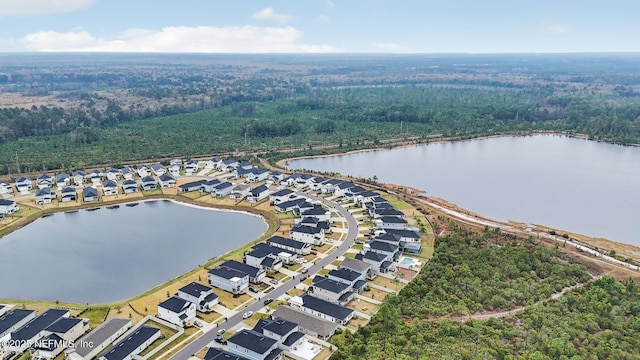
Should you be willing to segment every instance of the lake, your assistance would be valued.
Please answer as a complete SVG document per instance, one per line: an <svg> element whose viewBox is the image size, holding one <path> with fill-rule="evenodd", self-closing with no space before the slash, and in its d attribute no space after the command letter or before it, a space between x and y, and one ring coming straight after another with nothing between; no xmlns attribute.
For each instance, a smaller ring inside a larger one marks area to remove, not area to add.
<svg viewBox="0 0 640 360"><path fill-rule="evenodd" d="M414 146L388 150L370 151L330 157L292 160L288 164L288 168L338 172L366 178L376 176L382 182L407 185L426 191L429 196L439 197L478 214L501 221L509 220L543 225L568 231L640 246L640 238L636 226L640 216L640 148L616 145L555 135L539 135L526 137L504 137Z"/></svg>
<svg viewBox="0 0 640 360"><path fill-rule="evenodd" d="M66 213L59 213L39 219L20 229L0 238L0 298L31 299L97 304L119 301L135 296L205 263L209 260L250 242L262 235L268 227L265 221L260 217L238 212L227 212L185 205L165 200L141 202L136 206L121 205L116 209L103 208Z"/></svg>

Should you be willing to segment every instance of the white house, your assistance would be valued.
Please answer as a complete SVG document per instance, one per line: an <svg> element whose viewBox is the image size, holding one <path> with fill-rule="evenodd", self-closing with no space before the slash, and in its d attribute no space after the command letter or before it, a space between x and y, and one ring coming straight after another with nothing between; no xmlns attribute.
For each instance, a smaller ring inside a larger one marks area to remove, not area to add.
<svg viewBox="0 0 640 360"><path fill-rule="evenodd" d="M121 175L121 169L111 168L107 170L106 175L107 179L110 180L116 181L120 179Z"/></svg>
<svg viewBox="0 0 640 360"><path fill-rule="evenodd" d="M133 325L131 320L114 317L107 319L107 320L76 342L74 347L65 351L65 355L68 360L91 360L126 332Z"/></svg>
<svg viewBox="0 0 640 360"><path fill-rule="evenodd" d="M97 189L92 187L84 187L82 191L83 197L83 201L86 202L96 201L99 199L99 195Z"/></svg>
<svg viewBox="0 0 640 360"><path fill-rule="evenodd" d="M147 176L141 179L141 184L142 190L148 191L157 189L157 183L154 177L152 176Z"/></svg>
<svg viewBox="0 0 640 360"><path fill-rule="evenodd" d="M60 201L63 202L77 201L77 191L75 188L71 187L66 187L60 191L60 195L61 197Z"/></svg>
<svg viewBox="0 0 640 360"><path fill-rule="evenodd" d="M277 270L283 266L283 260L277 255L282 251L286 257L289 258L291 254L287 253L283 250L278 248L273 247L274 250L272 251L270 246L265 244L261 244L270 247L266 249L264 248L255 248L249 252L245 254L245 264L268 271L271 270Z"/></svg>
<svg viewBox="0 0 640 360"><path fill-rule="evenodd" d="M375 220L376 228L381 229L400 229L400 230L408 228L408 222L404 218L393 216L385 216L379 218Z"/></svg>
<svg viewBox="0 0 640 360"><path fill-rule="evenodd" d="M218 157L214 157L212 158L206 162L204 167L207 169L215 169L219 168L222 162L222 159Z"/></svg>
<svg viewBox="0 0 640 360"><path fill-rule="evenodd" d="M242 358L253 360L279 359L281 350L277 347L278 343L276 340L257 332L253 330L244 329L237 332L227 340L227 348L229 352Z"/></svg>
<svg viewBox="0 0 640 360"><path fill-rule="evenodd" d="M226 181L219 184L214 187L214 191L210 194L213 196L219 198L224 197L230 194L235 186L233 183Z"/></svg>
<svg viewBox="0 0 640 360"><path fill-rule="evenodd" d="M45 187L37 190L35 196L35 204L41 205L44 204L50 204L55 197L55 193L52 193L51 189L49 187Z"/></svg>
<svg viewBox="0 0 640 360"><path fill-rule="evenodd" d="M4 182L0 182L0 194L8 194L13 193L13 188L11 184Z"/></svg>
<svg viewBox="0 0 640 360"><path fill-rule="evenodd" d="M251 182L258 182L266 180L269 176L269 171L265 169L261 168L252 168L246 176L247 180Z"/></svg>
<svg viewBox="0 0 640 360"><path fill-rule="evenodd" d="M218 297L214 292L212 288L202 284L194 282L191 283L183 287L178 290L177 296L192 303L196 304L196 310L204 313L213 311L213 307L219 302Z"/></svg>
<svg viewBox="0 0 640 360"><path fill-rule="evenodd" d="M72 173L74 183L78 186L82 186L86 181L86 172L85 172L81 170L77 170Z"/></svg>
<svg viewBox="0 0 640 360"><path fill-rule="evenodd" d="M0 353L5 349L2 349L2 344L8 344L8 340L10 339L10 334L28 323L36 317L34 310L18 309L13 309L5 313L0 317L0 324L3 324L0 327Z"/></svg>
<svg viewBox="0 0 640 360"><path fill-rule="evenodd" d="M267 198L269 195L269 190L267 186L264 184L252 189L247 197L247 201L252 202L258 202L262 200Z"/></svg>
<svg viewBox="0 0 640 360"><path fill-rule="evenodd" d="M158 317L171 323L181 327L187 326L189 324L196 318L196 305L193 303L177 296L174 296L158 304Z"/></svg>
<svg viewBox="0 0 640 360"><path fill-rule="evenodd" d="M221 265L226 267L249 275L249 282L254 283L260 283L264 279L266 275L266 271L258 267L251 266L245 263L240 262L233 260L229 260Z"/></svg>
<svg viewBox="0 0 640 360"><path fill-rule="evenodd" d="M39 189L42 189L47 188L52 186L53 182L53 178L51 175L47 174L43 174L36 179L36 184Z"/></svg>
<svg viewBox="0 0 640 360"><path fill-rule="evenodd" d="M324 193L333 194L337 185L343 183L341 182L345 182L343 180L335 179L329 179L319 185L319 188L323 194Z"/></svg>
<svg viewBox="0 0 640 360"><path fill-rule="evenodd" d="M219 266L208 271L208 280L210 285L234 294L240 294L245 292L249 285L249 274L223 266Z"/></svg>
<svg viewBox="0 0 640 360"><path fill-rule="evenodd" d="M269 195L271 205L272 204L277 204L291 200L291 199L296 197L295 193L293 190L287 189L284 189L277 191Z"/></svg>
<svg viewBox="0 0 640 360"><path fill-rule="evenodd" d="M354 317L354 310L308 295L303 295L302 297L294 296L289 301L289 305L294 308L299 309L304 312L314 315L322 319L334 322L341 325L345 325Z"/></svg>
<svg viewBox="0 0 640 360"><path fill-rule="evenodd" d="M71 179L69 175L65 173L61 173L56 175L56 186L61 189L70 185L70 183Z"/></svg>
<svg viewBox="0 0 640 360"><path fill-rule="evenodd" d="M87 319L83 319L67 317L63 317L55 322L51 325L45 329L45 335L51 335L53 334L57 335L62 339L68 342L75 341L83 335L89 330L89 322Z"/></svg>
<svg viewBox="0 0 640 360"><path fill-rule="evenodd" d="M159 176L166 173L165 167L158 163L156 163L151 165L151 171L157 176Z"/></svg>
<svg viewBox="0 0 640 360"><path fill-rule="evenodd" d="M100 185L102 181L104 175L101 169L95 169L90 172L89 176L93 185L96 186Z"/></svg>
<svg viewBox="0 0 640 360"><path fill-rule="evenodd" d="M360 260L349 258L345 258L339 266L339 270L341 269L345 269L360 273L365 275L366 279L370 280L374 279L377 274L373 269L371 264Z"/></svg>
<svg viewBox="0 0 640 360"><path fill-rule="evenodd" d="M61 318L69 317L70 315L68 310L56 309L48 309L31 321L14 332L11 333L10 337L13 343L9 344L9 348L8 350L22 353L32 344L46 336L45 330L51 325Z"/></svg>
<svg viewBox="0 0 640 360"><path fill-rule="evenodd" d="M176 183L176 180L170 175L165 173L165 174L160 175L158 178L161 188L171 188L175 187Z"/></svg>
<svg viewBox="0 0 640 360"><path fill-rule="evenodd" d="M130 360L150 346L153 342L160 338L162 334L160 329L148 326L140 326L122 340L117 343L101 356L98 360Z"/></svg>
<svg viewBox="0 0 640 360"><path fill-rule="evenodd" d="M306 209L300 213L301 218L310 217L314 217L318 219L320 221L330 222L330 211L329 209L325 209L322 205L316 204L312 207L314 208Z"/></svg>
<svg viewBox="0 0 640 360"><path fill-rule="evenodd" d="M236 200L241 200L248 196L251 189L249 185L247 184L239 184L234 187L229 195L230 198Z"/></svg>
<svg viewBox="0 0 640 360"><path fill-rule="evenodd" d="M102 184L103 193L105 196L116 195L118 194L118 185L115 180L107 180Z"/></svg>
<svg viewBox="0 0 640 360"><path fill-rule="evenodd" d="M344 305L354 298L354 294L350 285L324 277L318 277L314 279L313 286L309 287L308 292L317 298L323 300L336 304Z"/></svg>
<svg viewBox="0 0 640 360"><path fill-rule="evenodd" d="M132 180L135 174L133 168L129 167L125 167L121 170L123 178L126 180Z"/></svg>
<svg viewBox="0 0 640 360"><path fill-rule="evenodd" d="M291 228L290 233L290 237L295 240L307 243L314 245L322 245L325 241L324 230L320 227L314 227L297 224Z"/></svg>
<svg viewBox="0 0 640 360"><path fill-rule="evenodd" d="M123 181L121 186L122 186L123 193L126 194L133 193L138 191L138 185L136 181L134 180L126 180L124 181Z"/></svg>
<svg viewBox="0 0 640 360"><path fill-rule="evenodd" d="M29 191L33 188L31 179L28 177L22 176L17 178L15 184L16 184L16 188L18 192Z"/></svg>
<svg viewBox="0 0 640 360"><path fill-rule="evenodd" d="M8 214L12 214L18 211L19 207L15 201L6 199L0 199L0 214L6 215Z"/></svg>
<svg viewBox="0 0 640 360"><path fill-rule="evenodd" d="M169 165L167 169L169 174L174 177L180 176L180 172L181 168L180 165L174 164L170 165Z"/></svg>
<svg viewBox="0 0 640 360"><path fill-rule="evenodd" d="M415 253L419 253L421 249L421 234L419 231L410 229L384 229L383 231L388 234L400 239L399 245L402 251L406 252ZM387 238L382 235L376 239L383 240Z"/></svg>
<svg viewBox="0 0 640 360"><path fill-rule="evenodd" d="M138 174L140 177L144 177L150 175L151 171L151 168L147 165L143 164L136 166L136 170Z"/></svg>
<svg viewBox="0 0 640 360"><path fill-rule="evenodd" d="M266 243L272 246L280 248L289 252L295 253L299 255L308 255L311 250L311 244L291 239L286 238L279 236L274 236L266 240Z"/></svg>
<svg viewBox="0 0 640 360"><path fill-rule="evenodd" d="M188 174L192 174L198 172L199 168L199 164L197 160L188 160L185 166L185 172Z"/></svg>

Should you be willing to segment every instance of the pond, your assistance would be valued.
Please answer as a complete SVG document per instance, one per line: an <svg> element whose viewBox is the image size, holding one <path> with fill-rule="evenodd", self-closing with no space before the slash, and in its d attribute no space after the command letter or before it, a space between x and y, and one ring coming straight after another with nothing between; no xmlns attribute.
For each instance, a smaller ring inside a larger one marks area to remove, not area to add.
<svg viewBox="0 0 640 360"><path fill-rule="evenodd" d="M205 263L210 259L235 249L261 236L269 227L261 217L244 213L222 211L192 206L165 200L156 200L112 207L53 214L39 219L20 229L0 238L0 298L31 299L93 304L114 302L129 298L148 290Z"/></svg>
<svg viewBox="0 0 640 360"><path fill-rule="evenodd" d="M367 178L377 177L379 181L411 186L426 191L428 195L442 198L463 208L487 217L503 221L511 220L526 223L539 224L568 231L640 246L640 237L635 226L640 218L640 147L623 146L554 135L540 135L524 137L504 137L413 146L388 150L372 151L320 158L292 160L288 164L288 168L335 172Z"/></svg>

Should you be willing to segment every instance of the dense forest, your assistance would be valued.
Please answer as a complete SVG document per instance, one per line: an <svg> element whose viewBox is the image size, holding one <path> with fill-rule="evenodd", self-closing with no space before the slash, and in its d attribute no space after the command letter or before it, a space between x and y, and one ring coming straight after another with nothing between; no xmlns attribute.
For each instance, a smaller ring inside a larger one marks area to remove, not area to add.
<svg viewBox="0 0 640 360"><path fill-rule="evenodd" d="M355 333L345 332L331 339L338 348L331 359L609 359L640 359L640 296L637 285L631 280L621 282L609 277L603 277L571 290L557 299L544 299L564 285L585 281L588 275L583 267L572 263L554 250L536 244L531 240L520 242L496 234L475 234L460 230L454 234L437 239L435 256L421 272L417 278L397 295L388 296L369 324ZM508 308L517 304L527 304L525 310L500 319L456 321L448 316L481 309ZM510 286L502 286L501 279L508 282ZM508 275L503 274L504 269L511 269Z"/></svg>
<svg viewBox="0 0 640 360"><path fill-rule="evenodd" d="M333 146L350 149L392 140L456 137L465 138L493 134L550 131L577 133L624 144L640 143L640 60L630 55L561 55L375 56L317 56L95 55L89 60L71 55L40 55L7 56L1 59L0 84L0 173L13 173L181 156L193 156L234 151L319 150Z"/></svg>

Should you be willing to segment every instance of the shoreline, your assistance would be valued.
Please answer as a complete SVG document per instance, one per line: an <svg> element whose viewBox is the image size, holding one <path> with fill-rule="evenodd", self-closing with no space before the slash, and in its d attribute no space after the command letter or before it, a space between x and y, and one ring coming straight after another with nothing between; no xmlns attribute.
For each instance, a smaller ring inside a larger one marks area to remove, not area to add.
<svg viewBox="0 0 640 360"><path fill-rule="evenodd" d="M500 134L481 136L470 138L441 138L418 142L411 142L390 147L384 144L372 148L352 150L341 153L293 157L279 160L276 165L286 170L293 171L286 165L291 161L305 159L324 158L328 157L349 155L364 152L380 151L433 144L440 144L505 137L554 136L562 136L581 140L601 142L616 145L640 147L640 144L632 144L624 145L598 139L593 139L587 134L576 134L548 131L537 131L526 134ZM604 249L608 252L613 251L619 256L640 262L640 246L616 241L605 238L599 238L566 230L553 228L539 224L533 224L532 234L543 231L554 232L558 234L568 234L574 243L579 242L579 246L585 246L592 251L597 251L599 255L618 261L626 266L630 264L609 256L603 252ZM526 228L527 224L514 221L505 222L489 218L473 212L441 198L429 197L424 198L433 199L438 206L461 215L470 217L466 221L482 225L499 224L516 228L522 227ZM387 184L397 188L410 189L411 195L420 199L425 190L417 189L405 185ZM350 175L339 174L345 177Z"/></svg>

